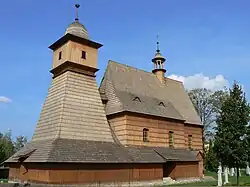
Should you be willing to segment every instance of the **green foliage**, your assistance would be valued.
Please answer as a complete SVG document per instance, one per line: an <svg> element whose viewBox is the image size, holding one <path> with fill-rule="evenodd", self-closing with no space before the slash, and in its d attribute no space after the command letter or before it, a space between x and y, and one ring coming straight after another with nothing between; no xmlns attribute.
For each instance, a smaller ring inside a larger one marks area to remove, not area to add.
<svg viewBox="0 0 250 187"><path fill-rule="evenodd" d="M216 134L214 144L214 150L216 154L217 159L225 166L238 168L243 166L244 168L246 162L248 158L247 152L247 148L248 148L246 135L249 118L249 106L247 102L244 94L241 87L235 82L232 88L229 92L229 96L225 98L224 102L222 103L221 110L217 119L217 123Z"/></svg>
<svg viewBox="0 0 250 187"><path fill-rule="evenodd" d="M206 152L205 158L204 162L206 171L217 172L218 164L216 157L216 155L213 148L213 144L211 140L210 139L209 146L209 147L207 151Z"/></svg>
<svg viewBox="0 0 250 187"><path fill-rule="evenodd" d="M9 157L14 153L14 146L11 139L11 131L8 132L0 135L0 149L1 147L0 152L0 163L2 162Z"/></svg>
<svg viewBox="0 0 250 187"><path fill-rule="evenodd" d="M1 182L4 183L8 183L8 179L0 179L0 184Z"/></svg>
<svg viewBox="0 0 250 187"><path fill-rule="evenodd" d="M12 138L11 131L8 132L4 134L2 133L0 133L0 163L1 163L7 159L11 156L22 147L27 143L27 138L23 136L18 136L16 139L16 141L12 141Z"/></svg>

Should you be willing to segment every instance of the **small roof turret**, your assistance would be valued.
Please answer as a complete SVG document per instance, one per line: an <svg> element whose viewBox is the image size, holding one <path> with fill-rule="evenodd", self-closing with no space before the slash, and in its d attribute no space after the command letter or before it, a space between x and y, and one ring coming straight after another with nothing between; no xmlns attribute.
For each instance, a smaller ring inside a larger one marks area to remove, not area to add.
<svg viewBox="0 0 250 187"><path fill-rule="evenodd" d="M160 82L164 83L165 81L165 74L166 70L164 68L164 62L166 61L165 57L161 55L159 45L159 41L158 37L159 37L157 34L157 49L155 55L155 56L152 60L152 61L154 65L154 69L152 71L157 77L160 81Z"/></svg>
<svg viewBox="0 0 250 187"><path fill-rule="evenodd" d="M164 63L166 61L165 57L161 55L159 47L159 43L158 36L157 34L157 48L155 56L152 60L153 64L154 63L160 62L157 60L161 60L161 63Z"/></svg>

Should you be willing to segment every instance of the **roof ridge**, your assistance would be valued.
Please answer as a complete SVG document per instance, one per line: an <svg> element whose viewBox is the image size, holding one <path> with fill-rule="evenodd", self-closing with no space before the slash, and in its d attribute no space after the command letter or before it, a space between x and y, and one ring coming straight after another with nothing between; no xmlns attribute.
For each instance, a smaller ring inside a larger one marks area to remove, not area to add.
<svg viewBox="0 0 250 187"><path fill-rule="evenodd" d="M57 138L51 139L49 140L52 140L50 150L48 151L47 158L46 157L47 162L50 161L51 157L52 157L54 152L55 152L56 147L54 146L59 140L60 139L62 138L58 137Z"/></svg>
<svg viewBox="0 0 250 187"><path fill-rule="evenodd" d="M113 60L109 60L108 63L108 65L111 63L119 64L120 65L131 68L138 70L136 71L141 71L147 73L151 75L153 75L155 74L149 71L144 70L139 68L134 67L131 65L124 64ZM165 81L167 78L169 80L183 84L183 82L178 80L173 79L168 77L165 77ZM106 69L108 69L107 67Z"/></svg>
<svg viewBox="0 0 250 187"><path fill-rule="evenodd" d="M124 64L116 61L110 60L109 59L108 64L113 63L114 63L127 67L135 69L139 71L142 71L149 74L154 75L152 72L148 71L138 68L134 67L131 65Z"/></svg>

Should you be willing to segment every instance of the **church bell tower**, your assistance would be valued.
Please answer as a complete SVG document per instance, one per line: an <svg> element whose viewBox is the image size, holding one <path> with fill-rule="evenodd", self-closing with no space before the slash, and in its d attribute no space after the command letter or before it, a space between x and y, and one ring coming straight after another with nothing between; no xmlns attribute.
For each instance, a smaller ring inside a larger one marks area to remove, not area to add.
<svg viewBox="0 0 250 187"><path fill-rule="evenodd" d="M98 50L102 45L93 41L89 40L88 33L87 29L79 22L78 11L80 5L76 3L76 16L75 21L70 24L67 28L65 33L63 37L62 37L50 46L49 48L53 50L53 57L52 72L55 77L58 72L58 69L62 70L64 66L65 67L69 68L69 64L74 67L79 67L81 66L83 70L85 68L93 73L97 71L97 64Z"/></svg>
<svg viewBox="0 0 250 187"><path fill-rule="evenodd" d="M160 52L159 44L158 35L157 37L157 48L155 56L152 60L153 64L154 64L154 68L152 72L153 73L155 74L161 83L165 83L165 76L166 70L164 68L164 64L166 60L165 57L162 56Z"/></svg>
<svg viewBox="0 0 250 187"><path fill-rule="evenodd" d="M98 50L102 45L89 39L87 29L79 22L78 11L80 5L76 3L76 19L68 26L64 35L49 47L53 52L53 59L51 72L53 76L52 82L42 109L35 132L31 141L37 141L55 139L71 139L97 141L113 142L113 140L104 109L98 89L95 77L95 73L98 71L97 64Z"/></svg>

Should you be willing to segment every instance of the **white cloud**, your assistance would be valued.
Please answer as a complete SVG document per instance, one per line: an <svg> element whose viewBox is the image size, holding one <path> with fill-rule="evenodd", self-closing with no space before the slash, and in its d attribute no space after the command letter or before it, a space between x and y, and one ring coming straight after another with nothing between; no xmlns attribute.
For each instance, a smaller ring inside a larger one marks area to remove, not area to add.
<svg viewBox="0 0 250 187"><path fill-rule="evenodd" d="M209 77L205 76L201 73L199 74L195 74L187 77L175 75L173 74L167 77L169 78L183 82L184 85L186 89L201 88L205 88L210 89L214 91L216 90L223 89L225 86L228 87L229 83L223 76L224 75L218 75L214 77Z"/></svg>
<svg viewBox="0 0 250 187"><path fill-rule="evenodd" d="M12 102L12 100L4 96L0 96L0 103L8 103Z"/></svg>

